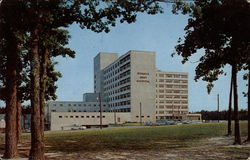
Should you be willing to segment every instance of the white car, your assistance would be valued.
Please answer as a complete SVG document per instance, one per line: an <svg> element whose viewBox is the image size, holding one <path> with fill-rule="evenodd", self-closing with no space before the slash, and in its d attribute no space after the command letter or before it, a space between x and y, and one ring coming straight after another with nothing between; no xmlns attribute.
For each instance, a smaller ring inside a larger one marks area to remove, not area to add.
<svg viewBox="0 0 250 160"><path fill-rule="evenodd" d="M86 128L86 126L75 125L71 127L71 130L85 130Z"/></svg>

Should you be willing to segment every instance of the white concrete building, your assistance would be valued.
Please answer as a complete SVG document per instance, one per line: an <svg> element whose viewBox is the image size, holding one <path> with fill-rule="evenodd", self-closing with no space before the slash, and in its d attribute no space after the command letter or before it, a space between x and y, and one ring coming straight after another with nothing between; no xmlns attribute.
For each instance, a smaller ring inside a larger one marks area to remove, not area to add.
<svg viewBox="0 0 250 160"><path fill-rule="evenodd" d="M105 118L104 124L131 122L144 122L153 121L164 119L183 120L187 119L188 109L188 73L180 72L171 72L161 71L156 68L155 56L154 52L132 50L119 57L117 53L110 53L100 52L94 59L94 93L84 93L82 102L68 102L58 101L48 102L48 107L46 111L47 122L51 127L51 129L59 129L64 126L75 124L80 125L98 125L100 122L98 115L101 109L104 112ZM86 118L89 114L92 118Z"/></svg>
<svg viewBox="0 0 250 160"><path fill-rule="evenodd" d="M156 118L159 119L164 119L181 120L186 119L186 114L188 114L188 73L180 72L167 72L158 70L156 73Z"/></svg>

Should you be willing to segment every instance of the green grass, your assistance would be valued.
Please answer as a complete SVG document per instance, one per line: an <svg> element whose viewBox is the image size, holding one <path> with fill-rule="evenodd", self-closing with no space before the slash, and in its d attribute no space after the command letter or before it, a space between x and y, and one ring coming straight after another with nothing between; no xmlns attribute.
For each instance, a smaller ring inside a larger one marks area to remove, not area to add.
<svg viewBox="0 0 250 160"><path fill-rule="evenodd" d="M113 150L117 151L142 150L160 150L179 149L188 147L194 145L198 143L200 139L204 138L215 137L226 135L226 123L207 123L203 124L178 125L170 126L146 127L117 128L112 129L96 130L89 130L73 132L68 131L60 132L51 132L45 135L46 137L46 145L50 147L46 148L50 151L72 152L73 151L77 152L82 151L96 151ZM247 123L242 121L241 126L241 133L243 136L247 134Z"/></svg>

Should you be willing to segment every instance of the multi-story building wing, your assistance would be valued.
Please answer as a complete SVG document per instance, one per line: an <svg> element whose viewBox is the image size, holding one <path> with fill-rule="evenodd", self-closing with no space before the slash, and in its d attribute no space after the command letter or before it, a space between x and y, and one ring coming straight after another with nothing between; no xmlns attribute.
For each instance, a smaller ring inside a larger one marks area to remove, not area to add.
<svg viewBox="0 0 250 160"><path fill-rule="evenodd" d="M107 101L111 112L131 112L132 121L154 121L156 117L151 115L155 113L155 76L155 52L135 51L132 50L123 55L107 66L102 70L103 80L103 94L102 94L104 101ZM103 53L99 53L95 59L95 61L100 62L103 60L96 60L103 56L99 56Z"/></svg>
<svg viewBox="0 0 250 160"><path fill-rule="evenodd" d="M112 63L118 58L118 54L116 53L110 53L100 52L94 59L94 92L97 93L103 93L104 89L104 74L103 69Z"/></svg>
<svg viewBox="0 0 250 160"><path fill-rule="evenodd" d="M179 120L186 119L186 115L188 114L188 73L182 72L167 72L158 70L156 73L156 118L159 119L168 119Z"/></svg>

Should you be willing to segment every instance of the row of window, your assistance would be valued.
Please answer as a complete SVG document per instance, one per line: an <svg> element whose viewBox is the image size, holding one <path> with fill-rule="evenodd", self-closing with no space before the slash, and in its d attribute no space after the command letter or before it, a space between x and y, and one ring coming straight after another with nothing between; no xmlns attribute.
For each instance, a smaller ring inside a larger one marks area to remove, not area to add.
<svg viewBox="0 0 250 160"><path fill-rule="evenodd" d="M84 116L74 116L70 115L72 116L57 116L60 118L100 118L100 116L88 116L90 115ZM102 118L105 118L105 116L102 116Z"/></svg>
<svg viewBox="0 0 250 160"><path fill-rule="evenodd" d="M158 95L160 96L156 95L156 98L159 98L157 97L161 98L174 99L186 99L189 97L186 95L181 96L179 95Z"/></svg>
<svg viewBox="0 0 250 160"><path fill-rule="evenodd" d="M116 76L116 77L113 76L117 75L120 71L121 72L126 69L130 67L130 62L129 62L124 65L120 67L115 70L113 70L113 72L106 74L105 73L107 72L104 71L104 80L107 80L108 83L110 83L120 78L120 75ZM115 77L113 78L111 79L109 78L113 77ZM108 79L110 79L109 81Z"/></svg>
<svg viewBox="0 0 250 160"><path fill-rule="evenodd" d="M130 105L131 104L130 100L126 100L128 101L124 101L115 103L111 103L110 106L111 107L121 106L126 105Z"/></svg>
<svg viewBox="0 0 250 160"><path fill-rule="evenodd" d="M164 89L166 90L161 90L160 94L161 93L177 93L184 94L188 93L188 90L172 90Z"/></svg>
<svg viewBox="0 0 250 160"><path fill-rule="evenodd" d="M157 108L164 109L162 108L171 109L188 109L188 106L178 106L174 105L176 106L168 105L160 105L155 107Z"/></svg>
<svg viewBox="0 0 250 160"><path fill-rule="evenodd" d="M130 77L127 78L122 80L118 82L108 86L104 88L104 91L108 91L113 89L114 88L119 87L119 86L124 84L130 82Z"/></svg>
<svg viewBox="0 0 250 160"><path fill-rule="evenodd" d="M100 110L92 110L94 111L87 110L89 111L85 110L73 110L69 109L68 112L100 112ZM57 110L53 109L54 110L50 110L53 112L57 112ZM103 112L105 112L107 111L103 109ZM61 112L59 109L58 112Z"/></svg>
<svg viewBox="0 0 250 160"><path fill-rule="evenodd" d="M95 104L58 104L54 103L53 106L62 106L60 107L67 106L82 106L87 107L88 106L92 107L101 106L98 104L99 105ZM107 104L102 104L103 107L107 106L105 105Z"/></svg>
<svg viewBox="0 0 250 160"><path fill-rule="evenodd" d="M164 89L166 90L162 89L158 89L160 90L156 90L156 92L163 93L179 93L183 94L184 93L188 93L188 91L186 90L172 90Z"/></svg>
<svg viewBox="0 0 250 160"><path fill-rule="evenodd" d="M183 88L187 88L187 85L176 85L164 84L166 85L162 84L161 87L159 85L159 88ZM157 88L157 85L156 86Z"/></svg>
<svg viewBox="0 0 250 160"><path fill-rule="evenodd" d="M129 60L130 60L130 55L127 55L127 56L123 58L116 63L112 66L108 68L104 71L104 74L106 74L112 71L120 65L121 65L125 62Z"/></svg>
<svg viewBox="0 0 250 160"><path fill-rule="evenodd" d="M123 87L119 89L106 93L105 94L109 96L110 96L110 98L108 98L108 102L109 101L115 100L115 97L112 97L111 96L117 93L123 92L129 90L130 90L130 85Z"/></svg>
<svg viewBox="0 0 250 160"><path fill-rule="evenodd" d="M156 99L156 103L159 103L157 102L162 103L175 104L186 104L189 102L187 101L175 101L165 100L161 100L157 101Z"/></svg>
<svg viewBox="0 0 250 160"><path fill-rule="evenodd" d="M108 98L108 101L119 100L119 99L128 98L130 97L130 93L124 93L126 94L122 94L114 97Z"/></svg>
<svg viewBox="0 0 250 160"><path fill-rule="evenodd" d="M161 74L157 74L155 75L161 77L174 78L187 78L188 76L187 75L175 74L167 74L159 73Z"/></svg>
<svg viewBox="0 0 250 160"><path fill-rule="evenodd" d="M119 61L120 64L122 64L127 61L130 60L130 54L126 56Z"/></svg>
<svg viewBox="0 0 250 160"><path fill-rule="evenodd" d="M113 109L109 112L130 112L132 110L129 108L124 108L120 109Z"/></svg>
<svg viewBox="0 0 250 160"><path fill-rule="evenodd" d="M164 79L158 79L160 80L156 79L156 83L157 81L161 82L172 83L185 83L185 84L189 82L186 80L178 80ZM158 86L161 87L161 85ZM157 87L157 86L156 85L156 87Z"/></svg>
<svg viewBox="0 0 250 160"><path fill-rule="evenodd" d="M137 115L136 118L140 118L140 116ZM150 118L149 114L148 116L145 116L145 117ZM144 116L142 114L141 118L144 118Z"/></svg>
<svg viewBox="0 0 250 160"><path fill-rule="evenodd" d="M156 111L156 114L177 114L175 115L180 114L185 114L189 113L186 111Z"/></svg>
<svg viewBox="0 0 250 160"><path fill-rule="evenodd" d="M104 83L104 85L108 85L114 82L115 81L116 81L123 78L124 77L128 75L130 75L130 70L128 70L116 76L111 79L107 80L105 78Z"/></svg>

